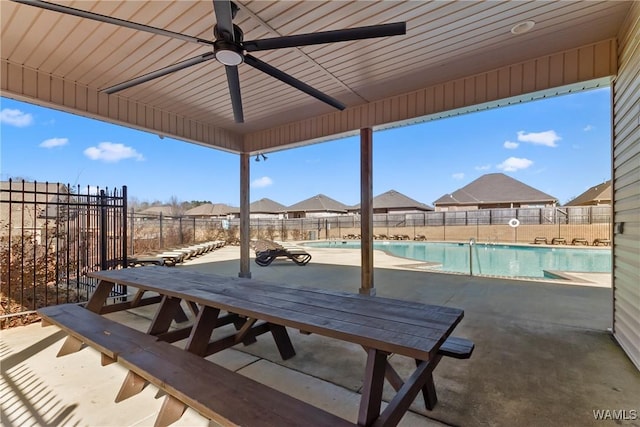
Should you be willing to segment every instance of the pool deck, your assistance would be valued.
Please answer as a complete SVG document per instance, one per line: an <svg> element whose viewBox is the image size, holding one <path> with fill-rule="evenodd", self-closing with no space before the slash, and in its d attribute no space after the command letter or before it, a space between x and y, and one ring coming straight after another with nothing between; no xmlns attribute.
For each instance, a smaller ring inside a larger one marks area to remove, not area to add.
<svg viewBox="0 0 640 427"><path fill-rule="evenodd" d="M595 426L620 425L614 421L595 421L593 410L640 411L640 373L615 342L607 329L611 326L612 300L610 275L575 277L581 282L545 281L523 281L426 272L406 267L416 261L394 258L376 250L374 280L378 295L463 308L466 315L454 334L472 339L477 346L470 360L444 359L434 373L439 402L434 411L426 411L418 398L401 422L401 426ZM3 426L42 425L151 426L162 401L150 385L139 395L116 404L113 400L126 372L117 363L101 368L99 354L89 348L62 358L55 357L64 336L56 327L43 328L36 324L0 332L0 366L2 370L0 401ZM282 362L272 340L262 337L252 346L237 346L210 357L217 363L351 420L355 420L365 358L362 349L322 337L289 331L298 355ZM300 267L287 260L276 260L269 268L251 264L253 277L257 279L356 292L360 285L359 250L308 248L314 259L306 266ZM176 267L237 277L239 266L239 247L226 247ZM147 308L111 314L112 318L135 327L142 327L153 312ZM208 426L215 425L189 409L176 426ZM414 362L392 357L392 363L401 374ZM640 426L640 419L621 421L622 425Z"/></svg>

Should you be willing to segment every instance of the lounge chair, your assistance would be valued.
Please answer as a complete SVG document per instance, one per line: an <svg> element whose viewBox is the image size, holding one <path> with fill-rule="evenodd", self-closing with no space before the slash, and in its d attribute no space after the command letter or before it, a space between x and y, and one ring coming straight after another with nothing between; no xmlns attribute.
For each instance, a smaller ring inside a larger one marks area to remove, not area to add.
<svg viewBox="0 0 640 427"><path fill-rule="evenodd" d="M573 239L572 240L572 245L577 245L579 244L587 246L589 245L588 241L584 238L575 238Z"/></svg>
<svg viewBox="0 0 640 427"><path fill-rule="evenodd" d="M419 234L414 237L415 242L416 241L425 241L427 240L425 235Z"/></svg>
<svg viewBox="0 0 640 427"><path fill-rule="evenodd" d="M611 241L610 239L600 238L595 238L593 242L593 246L598 246L600 245L609 246L611 245Z"/></svg>
<svg viewBox="0 0 640 427"><path fill-rule="evenodd" d="M535 237L534 240L533 244L547 244L547 238L545 237Z"/></svg>
<svg viewBox="0 0 640 427"><path fill-rule="evenodd" d="M174 264L170 262L165 262L165 259L163 257L151 255L143 256L139 256L127 257L127 262L129 267L145 266L152 265L156 265L163 266L161 265L173 266Z"/></svg>
<svg viewBox="0 0 640 427"><path fill-rule="evenodd" d="M253 242L253 246L256 253L255 263L261 266L269 266L277 257L285 257L290 259L298 265L303 266L307 264L311 259L311 255L302 248L295 245L285 245L275 242L263 240Z"/></svg>

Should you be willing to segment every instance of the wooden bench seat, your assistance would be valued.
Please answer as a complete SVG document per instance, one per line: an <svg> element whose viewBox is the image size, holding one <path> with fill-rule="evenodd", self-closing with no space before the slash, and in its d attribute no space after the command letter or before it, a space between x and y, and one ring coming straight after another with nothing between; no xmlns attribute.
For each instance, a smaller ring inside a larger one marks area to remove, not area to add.
<svg viewBox="0 0 640 427"><path fill-rule="evenodd" d="M161 426L169 425L180 418L188 405L202 415L223 425L264 426L321 426L325 427L356 426L351 422L225 368L171 344L101 316L75 304L65 304L38 309L44 325L55 324L68 333L73 342L85 343L101 352L109 362L116 361L130 370L116 399L117 403L142 391L146 382L151 383L168 394L154 425ZM81 345L68 347L66 341L58 357L80 349Z"/></svg>
<svg viewBox="0 0 640 427"><path fill-rule="evenodd" d="M41 308L37 311L43 322L43 326L56 325L69 335L57 356L61 356L75 352L81 349L84 343L101 352L103 357L102 361L103 365L116 361L119 354L139 348L144 345L157 341L157 337L145 334L101 316L75 304L63 304Z"/></svg>
<svg viewBox="0 0 640 427"><path fill-rule="evenodd" d="M168 425L177 420L184 410L184 405L191 407L205 417L224 425L235 424L245 426L267 427L294 426L354 426L355 424L253 380L165 342L158 341L142 350L120 354L118 361L145 380L164 390L170 395L164 403L155 425Z"/></svg>
<svg viewBox="0 0 640 427"><path fill-rule="evenodd" d="M450 336L446 340L440 348L438 353L444 356L459 359L467 359L471 357L473 351L475 346L473 342L467 339L458 337Z"/></svg>

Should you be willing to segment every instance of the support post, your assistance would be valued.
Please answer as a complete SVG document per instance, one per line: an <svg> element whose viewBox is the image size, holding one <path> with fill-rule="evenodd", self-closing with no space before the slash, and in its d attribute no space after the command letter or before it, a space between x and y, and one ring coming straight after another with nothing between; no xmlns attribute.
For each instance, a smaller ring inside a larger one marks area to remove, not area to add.
<svg viewBox="0 0 640 427"><path fill-rule="evenodd" d="M244 278L251 278L249 248L250 250L250 160L250 154L243 151L240 155L240 271L238 276Z"/></svg>
<svg viewBox="0 0 640 427"><path fill-rule="evenodd" d="M374 296L375 294L373 275L373 201L372 170L372 154L373 134L371 128L364 128L360 130L361 160L361 266L361 286L358 293Z"/></svg>

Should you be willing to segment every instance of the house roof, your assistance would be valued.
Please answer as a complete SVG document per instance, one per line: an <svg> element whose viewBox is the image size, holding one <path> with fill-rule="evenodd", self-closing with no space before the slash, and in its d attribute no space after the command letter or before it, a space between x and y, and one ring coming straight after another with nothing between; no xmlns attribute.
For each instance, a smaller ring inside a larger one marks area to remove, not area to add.
<svg viewBox="0 0 640 427"><path fill-rule="evenodd" d="M165 205L161 206L153 206L135 213L139 215L156 216L160 216L161 213L164 216L174 216L175 214L172 206Z"/></svg>
<svg viewBox="0 0 640 427"><path fill-rule="evenodd" d="M342 203L326 196L322 194L318 194L288 207L286 210L290 212L294 211L315 212L338 212L343 213L347 211L349 207Z"/></svg>
<svg viewBox="0 0 640 427"><path fill-rule="evenodd" d="M498 203L523 202L557 202L556 198L519 181L502 173L493 173L491 174L486 174L450 194L445 194L433 203L436 205L469 205Z"/></svg>
<svg viewBox="0 0 640 427"><path fill-rule="evenodd" d="M573 206L588 205L596 203L611 203L612 197L611 179L602 183L595 185L566 204L568 206Z"/></svg>
<svg viewBox="0 0 640 427"><path fill-rule="evenodd" d="M268 198L263 198L250 204L250 213L277 213L282 212L286 210L286 206L272 200Z"/></svg>
<svg viewBox="0 0 640 427"><path fill-rule="evenodd" d="M432 211L433 208L423 203L417 201L397 191L392 189L373 198L373 209L411 209L427 211ZM360 204L353 205L353 209L360 209Z"/></svg>
<svg viewBox="0 0 640 427"><path fill-rule="evenodd" d="M210 203L203 204L188 210L183 214L186 216L224 216L237 210L239 208L235 208L226 204L218 203L214 204Z"/></svg>

